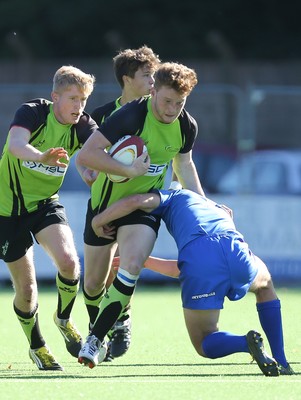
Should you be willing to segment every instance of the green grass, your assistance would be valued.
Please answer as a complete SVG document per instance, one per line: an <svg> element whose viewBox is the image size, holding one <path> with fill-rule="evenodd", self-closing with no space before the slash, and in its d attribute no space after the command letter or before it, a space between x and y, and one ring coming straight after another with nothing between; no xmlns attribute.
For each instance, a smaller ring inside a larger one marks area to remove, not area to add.
<svg viewBox="0 0 301 400"><path fill-rule="evenodd" d="M216 360L209 360L199 357L192 348L185 327L182 313L179 288L175 286L149 287L140 285L137 290L132 303L133 329L132 345L127 354L111 363L104 363L91 370L81 365L66 352L63 341L52 320L52 316L56 306L56 291L44 288L40 289L40 323L45 339L58 360L64 367L64 372L43 372L38 370L28 357L28 345L12 309L13 291L6 288L1 288L1 330L0 395L2 400L18 399L31 400L93 399L132 400L150 399L155 400L169 399L198 400L245 400L259 398L266 400L299 400L301 396L301 322L299 305L301 297L301 292L292 288L278 288L278 294L282 301L283 321L287 356L297 375L268 378L262 375L256 363L250 364L250 355L242 353ZM228 330L238 334L244 334L251 329L261 330L255 306L255 297L249 293L243 300L235 303L225 301L225 308L221 315L220 330ZM86 335L87 331L87 316L81 293L76 302L73 315L79 329Z"/></svg>

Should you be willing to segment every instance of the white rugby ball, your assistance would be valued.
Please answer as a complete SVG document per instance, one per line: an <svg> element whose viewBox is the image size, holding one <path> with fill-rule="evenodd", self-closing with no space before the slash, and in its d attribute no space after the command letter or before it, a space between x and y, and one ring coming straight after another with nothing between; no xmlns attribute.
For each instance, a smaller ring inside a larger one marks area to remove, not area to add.
<svg viewBox="0 0 301 400"><path fill-rule="evenodd" d="M131 165L137 157L139 157L143 152L148 151L144 143L143 139L138 136L132 135L126 135L120 139L113 145L109 148L108 152L114 159L126 165ZM131 178L111 174L107 174L108 178L113 182L117 183L128 182Z"/></svg>

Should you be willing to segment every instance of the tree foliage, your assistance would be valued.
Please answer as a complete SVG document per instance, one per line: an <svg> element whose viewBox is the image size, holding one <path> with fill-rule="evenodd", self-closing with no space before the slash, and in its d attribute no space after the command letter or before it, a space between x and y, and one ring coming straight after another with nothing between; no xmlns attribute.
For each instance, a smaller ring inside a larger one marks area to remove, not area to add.
<svg viewBox="0 0 301 400"><path fill-rule="evenodd" d="M281 2L273 0L254 0L250 1L234 0L151 0L116 0L112 1L104 0L50 0L1 0L0 5L0 51L1 59L18 59L22 58L39 59L59 58L67 56L79 58L112 57L120 48L137 47L143 44L149 45L164 59L182 59L186 58L209 59L295 59L301 57L301 25L298 20L301 10L301 3L293 1Z"/></svg>

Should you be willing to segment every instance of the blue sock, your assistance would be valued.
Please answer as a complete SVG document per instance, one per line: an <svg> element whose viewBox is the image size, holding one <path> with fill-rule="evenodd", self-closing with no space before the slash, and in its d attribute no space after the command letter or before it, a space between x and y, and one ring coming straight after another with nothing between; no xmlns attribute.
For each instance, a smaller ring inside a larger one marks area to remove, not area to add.
<svg viewBox="0 0 301 400"><path fill-rule="evenodd" d="M249 353L248 345L247 343L246 336L240 336L232 334L228 332L215 332L210 334L203 339L202 346L203 350L207 357L212 359L219 358L235 353L241 352L245 352Z"/></svg>
<svg viewBox="0 0 301 400"><path fill-rule="evenodd" d="M283 332L282 327L281 308L280 299L270 301L256 304L260 322L263 329L268 340L272 354L276 361L284 367L287 367L288 363L285 356L284 349Z"/></svg>

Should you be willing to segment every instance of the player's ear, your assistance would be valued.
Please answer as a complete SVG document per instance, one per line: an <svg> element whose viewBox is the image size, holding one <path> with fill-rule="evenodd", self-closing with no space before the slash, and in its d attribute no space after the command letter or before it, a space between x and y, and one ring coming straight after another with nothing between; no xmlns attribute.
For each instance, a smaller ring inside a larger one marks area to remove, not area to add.
<svg viewBox="0 0 301 400"><path fill-rule="evenodd" d="M125 85L130 83L130 77L126 75L123 75L122 78L124 85L125 87Z"/></svg>
<svg viewBox="0 0 301 400"><path fill-rule="evenodd" d="M151 97L152 95L153 97L156 93L156 90L153 86L150 90Z"/></svg>
<svg viewBox="0 0 301 400"><path fill-rule="evenodd" d="M51 97L54 103L56 103L58 101L59 97L58 93L57 93L53 91L51 93Z"/></svg>

